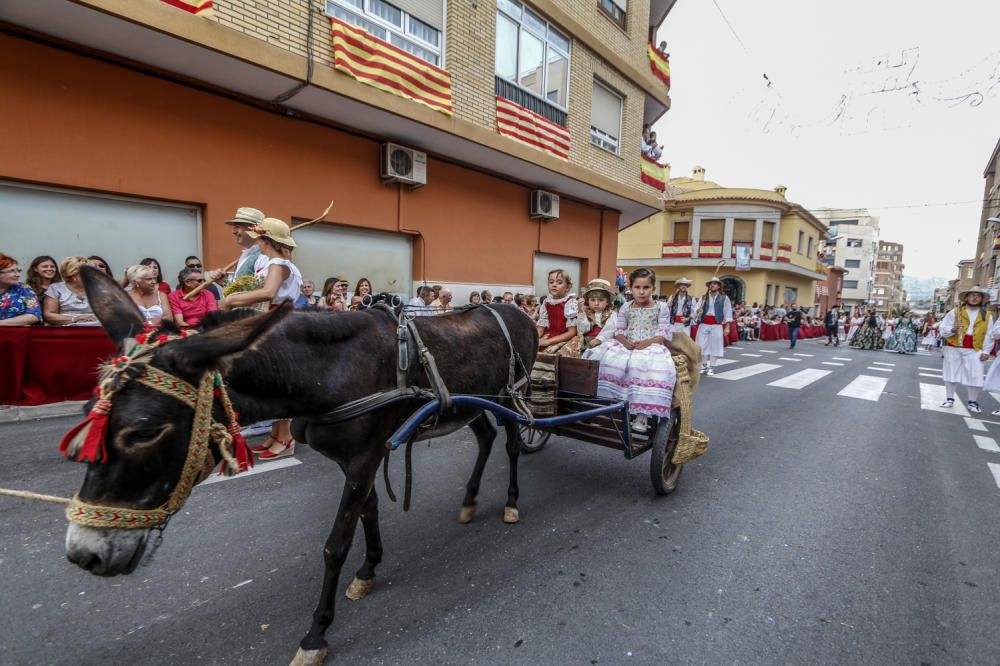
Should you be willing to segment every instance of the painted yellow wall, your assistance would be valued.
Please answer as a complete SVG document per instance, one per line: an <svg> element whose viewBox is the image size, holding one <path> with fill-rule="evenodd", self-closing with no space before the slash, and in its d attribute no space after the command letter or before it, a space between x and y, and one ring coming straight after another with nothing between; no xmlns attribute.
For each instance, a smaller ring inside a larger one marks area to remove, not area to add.
<svg viewBox="0 0 1000 666"><path fill-rule="evenodd" d="M658 213L653 216L639 222L620 232L618 236L618 250L619 264L630 259L639 259L660 258L662 254L662 243L669 238L668 233L672 233L672 225L667 224L667 219L665 213Z"/></svg>
<svg viewBox="0 0 1000 666"><path fill-rule="evenodd" d="M781 221L780 243L792 246L790 255L792 264L815 271L817 250L820 242L820 233L818 229L806 220L795 214L783 215ZM804 232L801 255L798 252L798 240L800 231ZM808 257L809 240L811 236L813 245L812 257Z"/></svg>

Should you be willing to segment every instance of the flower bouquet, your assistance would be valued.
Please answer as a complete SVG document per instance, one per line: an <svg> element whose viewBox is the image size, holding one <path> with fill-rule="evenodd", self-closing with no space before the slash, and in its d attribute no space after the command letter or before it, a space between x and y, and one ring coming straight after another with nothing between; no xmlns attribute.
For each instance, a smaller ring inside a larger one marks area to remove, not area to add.
<svg viewBox="0 0 1000 666"><path fill-rule="evenodd" d="M237 293L249 292L259 289L263 286L263 280L255 276L243 276L228 283L224 288L223 295L228 296ZM263 301L246 307L263 312L267 312L271 304L267 301Z"/></svg>

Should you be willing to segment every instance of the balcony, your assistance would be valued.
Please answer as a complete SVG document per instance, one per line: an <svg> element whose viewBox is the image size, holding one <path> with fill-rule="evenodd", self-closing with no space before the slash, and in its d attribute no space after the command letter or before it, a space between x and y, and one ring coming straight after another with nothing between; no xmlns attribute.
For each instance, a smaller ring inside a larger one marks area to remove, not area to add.
<svg viewBox="0 0 1000 666"><path fill-rule="evenodd" d="M683 241L679 242L662 242L662 259L699 259L716 260L723 257L724 241ZM760 259L756 261L757 267L763 267L762 262L790 264L792 247L787 244L779 244L777 258L774 259L773 243L760 243ZM731 245L728 259L736 258L736 245L748 243L738 241Z"/></svg>

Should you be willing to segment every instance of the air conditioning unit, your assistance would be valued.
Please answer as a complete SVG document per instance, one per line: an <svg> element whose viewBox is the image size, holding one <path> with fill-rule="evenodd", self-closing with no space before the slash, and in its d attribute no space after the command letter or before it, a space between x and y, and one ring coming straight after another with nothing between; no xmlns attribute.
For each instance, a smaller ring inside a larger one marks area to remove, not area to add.
<svg viewBox="0 0 1000 666"><path fill-rule="evenodd" d="M399 182L410 186L415 189L426 184L427 180L427 157L425 153L391 143L385 143L381 145L380 162L380 173L383 184L391 182Z"/></svg>
<svg viewBox="0 0 1000 666"><path fill-rule="evenodd" d="M559 196L550 192L539 190L535 190L531 192L530 205L530 217L551 220L559 219Z"/></svg>

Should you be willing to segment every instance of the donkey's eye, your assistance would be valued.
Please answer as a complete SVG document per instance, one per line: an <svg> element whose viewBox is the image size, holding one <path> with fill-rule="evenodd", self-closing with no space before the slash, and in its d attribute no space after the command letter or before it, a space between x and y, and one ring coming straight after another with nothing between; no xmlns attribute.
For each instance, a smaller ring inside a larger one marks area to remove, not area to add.
<svg viewBox="0 0 1000 666"><path fill-rule="evenodd" d="M128 438L137 444L145 443L158 438L165 430L161 427L144 427L128 432Z"/></svg>

